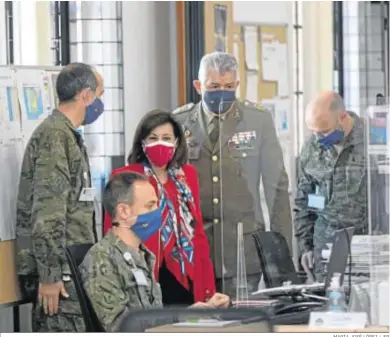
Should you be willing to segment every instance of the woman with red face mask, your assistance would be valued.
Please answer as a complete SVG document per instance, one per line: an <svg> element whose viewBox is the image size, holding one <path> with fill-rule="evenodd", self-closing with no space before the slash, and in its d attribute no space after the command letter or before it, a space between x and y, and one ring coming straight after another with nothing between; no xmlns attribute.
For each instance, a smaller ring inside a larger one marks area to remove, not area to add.
<svg viewBox="0 0 390 337"><path fill-rule="evenodd" d="M133 143L132 151L128 159L129 165L119 169L113 170L112 175L128 171L135 171L146 175L154 187L162 209L162 224L159 232L146 241L144 245L156 255L155 276L161 287L164 305L190 305L197 302L209 302L213 306L228 306L227 296L215 296L215 287L214 270L210 257L208 241L204 231L200 206L198 178L195 168L187 163L187 145L181 126L173 118L171 114L160 110L153 110L145 115L137 127ZM105 232L112 226L111 219L105 213L104 228ZM220 298L220 303L212 303L214 298Z"/></svg>

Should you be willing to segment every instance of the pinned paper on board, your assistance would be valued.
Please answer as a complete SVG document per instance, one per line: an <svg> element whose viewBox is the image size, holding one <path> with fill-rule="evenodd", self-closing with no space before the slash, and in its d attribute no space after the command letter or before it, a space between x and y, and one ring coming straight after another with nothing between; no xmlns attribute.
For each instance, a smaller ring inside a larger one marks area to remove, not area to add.
<svg viewBox="0 0 390 337"><path fill-rule="evenodd" d="M273 100L263 100L261 103L271 114L274 121L276 132L280 137L290 132L289 119L290 103L290 99L275 99Z"/></svg>
<svg viewBox="0 0 390 337"><path fill-rule="evenodd" d="M246 66L247 70L259 70L259 66L257 54L258 36L258 27L254 26L245 26L244 29L244 36L245 54L245 58Z"/></svg>
<svg viewBox="0 0 390 337"><path fill-rule="evenodd" d="M272 81L277 82L277 93L279 97L289 96L288 73L288 62L287 45L274 40L263 39L262 46L262 56L261 60L262 64L262 76L263 80L268 81Z"/></svg>
<svg viewBox="0 0 390 337"><path fill-rule="evenodd" d="M15 86L14 74L11 69L3 68L1 69L0 84L0 142L3 144L8 144L13 141L17 139L21 139L21 130L20 113L17 95L17 90Z"/></svg>
<svg viewBox="0 0 390 337"><path fill-rule="evenodd" d="M246 95L246 99L252 102L257 103L258 101L258 78L257 73L247 73Z"/></svg>
<svg viewBox="0 0 390 337"><path fill-rule="evenodd" d="M50 91L45 89L45 86L48 85L45 71L39 69L35 70L31 69L19 69L16 73L18 96L21 109L21 119L23 127L23 139L27 142L35 128L52 112L52 106L49 100Z"/></svg>
<svg viewBox="0 0 390 337"><path fill-rule="evenodd" d="M215 50L221 52L225 52L226 50L226 37L227 15L227 7L222 5L215 5L214 8L215 28L214 26L215 42Z"/></svg>
<svg viewBox="0 0 390 337"><path fill-rule="evenodd" d="M237 63L240 64L240 47L239 42L234 42L233 45L233 54L236 59ZM241 93L240 86L238 86L236 90L236 96L239 100L241 98L240 91ZM237 71L237 80L240 80L240 73L241 72ZM238 40L239 36L235 38Z"/></svg>

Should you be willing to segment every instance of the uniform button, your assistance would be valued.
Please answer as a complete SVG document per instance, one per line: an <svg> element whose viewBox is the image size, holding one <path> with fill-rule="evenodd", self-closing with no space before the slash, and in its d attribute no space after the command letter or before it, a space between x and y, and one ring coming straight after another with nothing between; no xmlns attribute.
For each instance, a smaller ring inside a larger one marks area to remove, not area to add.
<svg viewBox="0 0 390 337"><path fill-rule="evenodd" d="M214 183L215 181L215 183L219 181L219 178L216 176L215 175L212 179Z"/></svg>
<svg viewBox="0 0 390 337"><path fill-rule="evenodd" d="M242 157L245 158L247 157L247 155L244 151L244 153L242 153Z"/></svg>
<svg viewBox="0 0 390 337"><path fill-rule="evenodd" d="M212 161L216 162L218 159L219 158L215 155L213 156L212 157Z"/></svg>
<svg viewBox="0 0 390 337"><path fill-rule="evenodd" d="M217 218L216 217L213 221L214 224L218 224L219 223L219 219Z"/></svg>
<svg viewBox="0 0 390 337"><path fill-rule="evenodd" d="M218 198L214 198L213 201L214 204L218 204L219 203L219 199Z"/></svg>

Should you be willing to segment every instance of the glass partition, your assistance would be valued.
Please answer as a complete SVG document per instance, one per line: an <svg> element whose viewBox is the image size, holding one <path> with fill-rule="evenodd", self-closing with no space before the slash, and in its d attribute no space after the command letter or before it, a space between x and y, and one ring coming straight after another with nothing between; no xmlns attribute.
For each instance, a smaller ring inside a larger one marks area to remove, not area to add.
<svg viewBox="0 0 390 337"><path fill-rule="evenodd" d="M200 184L202 209L206 232L210 242L211 255L214 263L218 289L236 298L243 299L258 289L261 277L261 271L258 252L252 235L257 231L265 231L268 222L272 230L282 234L291 252L292 233L290 200L288 179L284 164L282 150L275 130L273 118L270 112L260 111L257 105L246 101L236 101L230 109L226 119L213 118L199 109L201 124L198 128L192 128L193 132L204 132L204 145L200 148L198 143L188 140L190 162L197 167ZM229 106L228 102L222 103Z"/></svg>

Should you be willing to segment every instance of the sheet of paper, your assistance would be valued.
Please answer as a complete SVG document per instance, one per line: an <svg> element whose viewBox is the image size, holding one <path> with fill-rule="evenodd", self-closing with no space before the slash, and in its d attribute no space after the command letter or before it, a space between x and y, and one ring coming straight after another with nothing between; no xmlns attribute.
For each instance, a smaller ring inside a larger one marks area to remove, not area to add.
<svg viewBox="0 0 390 337"><path fill-rule="evenodd" d="M279 136L283 136L289 134L290 130L290 119L291 113L290 115L291 108L289 99L274 99L272 100L263 100L260 104L264 105L271 114L273 118L275 125L276 132Z"/></svg>
<svg viewBox="0 0 390 337"><path fill-rule="evenodd" d="M18 191L21 163L23 156L23 141L20 139L4 145L0 144L0 163L1 163L7 166L3 168L0 178L0 240L10 240L15 238L16 208L16 203Z"/></svg>
<svg viewBox="0 0 390 337"><path fill-rule="evenodd" d="M245 26L244 28L244 32L245 54L245 59L246 65L248 70L258 70L259 66L257 54L258 38L257 27L253 26Z"/></svg>
<svg viewBox="0 0 390 337"><path fill-rule="evenodd" d="M10 68L0 68L0 139L3 143L3 144L11 142L16 139L21 139L21 126L19 104L18 104L16 84L15 80L14 73Z"/></svg>
<svg viewBox="0 0 390 337"><path fill-rule="evenodd" d="M279 71L278 82L277 88L278 86L278 96L280 97L284 97L289 96L290 92L289 87L289 79L288 64L288 60L287 45L285 44L278 44L277 46L279 59L278 60L278 67Z"/></svg>
<svg viewBox="0 0 390 337"><path fill-rule="evenodd" d="M252 102L257 103L258 101L258 77L256 73L252 74L251 73L247 73L246 93L246 99Z"/></svg>
<svg viewBox="0 0 390 337"><path fill-rule="evenodd" d="M262 76L263 80L268 81L278 81L279 79L280 69L278 69L278 65L279 51L278 44L274 42L271 43L267 42L262 42Z"/></svg>
<svg viewBox="0 0 390 337"><path fill-rule="evenodd" d="M183 327L224 327L238 325L240 324L240 321L227 321L212 319L201 319L197 320L184 322L181 322L172 324L172 326Z"/></svg>
<svg viewBox="0 0 390 337"><path fill-rule="evenodd" d="M50 101L49 79L44 70L36 69L18 69L16 72L16 76L18 92L18 96L21 109L21 116L23 137L25 142L27 143L32 133L35 129L51 112L53 107Z"/></svg>

